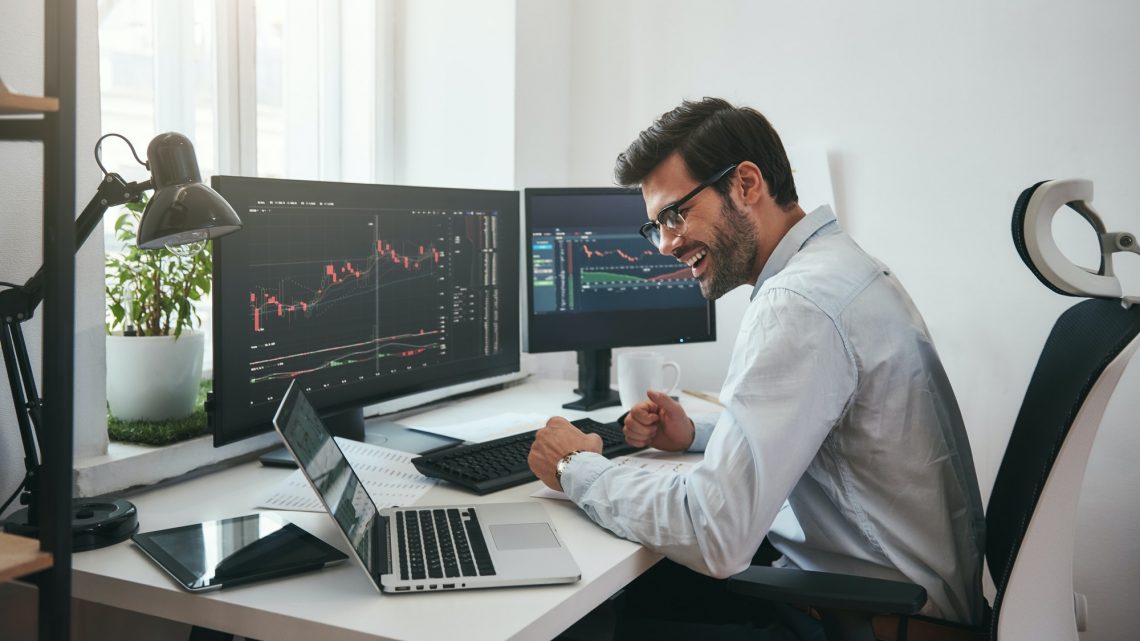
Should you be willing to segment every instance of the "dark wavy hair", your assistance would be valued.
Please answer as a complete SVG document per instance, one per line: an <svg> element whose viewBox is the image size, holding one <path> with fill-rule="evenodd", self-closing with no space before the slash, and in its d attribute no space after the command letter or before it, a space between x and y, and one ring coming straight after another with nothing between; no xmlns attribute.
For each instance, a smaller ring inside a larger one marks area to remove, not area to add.
<svg viewBox="0 0 1140 641"><path fill-rule="evenodd" d="M644 178L674 151L679 152L693 180L701 182L732 163L751 161L758 166L768 186L770 195L781 208L786 209L799 202L788 158L779 136L769 122L760 112L748 107L736 107L721 98L705 98L699 101L685 101L679 106L661 116L616 158L615 177L618 184L628 187L640 185ZM731 181L721 181L715 187L722 197L727 197Z"/></svg>

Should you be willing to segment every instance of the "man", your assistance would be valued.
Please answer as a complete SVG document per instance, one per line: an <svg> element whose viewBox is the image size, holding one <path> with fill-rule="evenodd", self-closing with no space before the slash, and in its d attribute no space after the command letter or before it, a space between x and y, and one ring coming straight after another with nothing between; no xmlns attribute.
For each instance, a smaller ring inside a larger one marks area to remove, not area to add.
<svg viewBox="0 0 1140 641"><path fill-rule="evenodd" d="M761 113L716 99L684 103L647 128L617 161L617 182L642 187L649 220L640 231L659 251L688 265L707 299L715 299L741 284L754 286L719 399L725 408L719 416L690 418L672 398L652 392L623 419L628 442L673 451L704 451L703 461L685 473L652 473L613 464L600 455L601 443L556 416L539 432L530 456L531 468L547 486L562 490L598 524L700 574L719 580L745 570L766 537L779 554L777 565L914 582L926 588L929 600L921 613L957 622L978 623L982 614L981 570L984 521L971 454L957 403L920 314L890 270L868 255L840 229L829 206L805 214L798 204L791 168L778 135ZM716 592L716 582L672 567L668 581L686 581L706 593ZM662 602L659 610L669 619L672 602ZM673 591L679 604L689 593Z"/></svg>

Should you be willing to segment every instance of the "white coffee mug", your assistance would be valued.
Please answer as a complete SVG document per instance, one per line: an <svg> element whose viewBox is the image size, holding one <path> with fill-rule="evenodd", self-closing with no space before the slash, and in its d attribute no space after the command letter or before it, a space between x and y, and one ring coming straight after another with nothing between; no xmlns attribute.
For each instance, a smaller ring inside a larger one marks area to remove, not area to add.
<svg viewBox="0 0 1140 641"><path fill-rule="evenodd" d="M617 371L619 395L622 407L627 410L637 403L648 399L646 391L651 389L670 395L679 384L681 372L679 365L673 361L665 361L663 354L652 352L627 352L619 355L617 361ZM664 385L664 371L671 367L675 373L669 386Z"/></svg>

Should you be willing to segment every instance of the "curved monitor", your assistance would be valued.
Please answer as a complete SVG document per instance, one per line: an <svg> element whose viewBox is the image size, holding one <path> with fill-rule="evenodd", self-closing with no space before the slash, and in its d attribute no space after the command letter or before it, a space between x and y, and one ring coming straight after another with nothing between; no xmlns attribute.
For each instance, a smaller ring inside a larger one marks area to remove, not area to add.
<svg viewBox="0 0 1140 641"><path fill-rule="evenodd" d="M214 242L214 388L211 415L216 446L272 429L272 416L291 381L296 379L322 414L341 412L357 417L364 406L398 397L519 371L519 192L356 184L218 176L211 183L242 217L243 230Z"/></svg>
<svg viewBox="0 0 1140 641"><path fill-rule="evenodd" d="M527 321L524 334L524 349L529 352L578 351L579 391L584 399L564 407L587 410L617 404L616 394L608 388L611 348L709 341L716 339L714 303L704 298L689 268L672 257L662 255L640 235L637 228L647 220L641 191L616 188L525 189L527 283Z"/></svg>

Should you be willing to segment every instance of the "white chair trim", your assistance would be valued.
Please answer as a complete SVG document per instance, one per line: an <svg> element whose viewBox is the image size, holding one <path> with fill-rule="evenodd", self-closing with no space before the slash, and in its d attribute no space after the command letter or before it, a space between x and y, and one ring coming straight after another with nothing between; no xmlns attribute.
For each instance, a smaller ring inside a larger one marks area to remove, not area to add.
<svg viewBox="0 0 1140 641"><path fill-rule="evenodd" d="M1124 371L1140 345L1140 335L1131 341L1104 370L1093 386L1075 419L1048 476L1026 531L1008 580L999 614L997 638L1003 641L1078 641L1073 591L1073 563L1078 501L1090 451L1103 414Z"/></svg>

